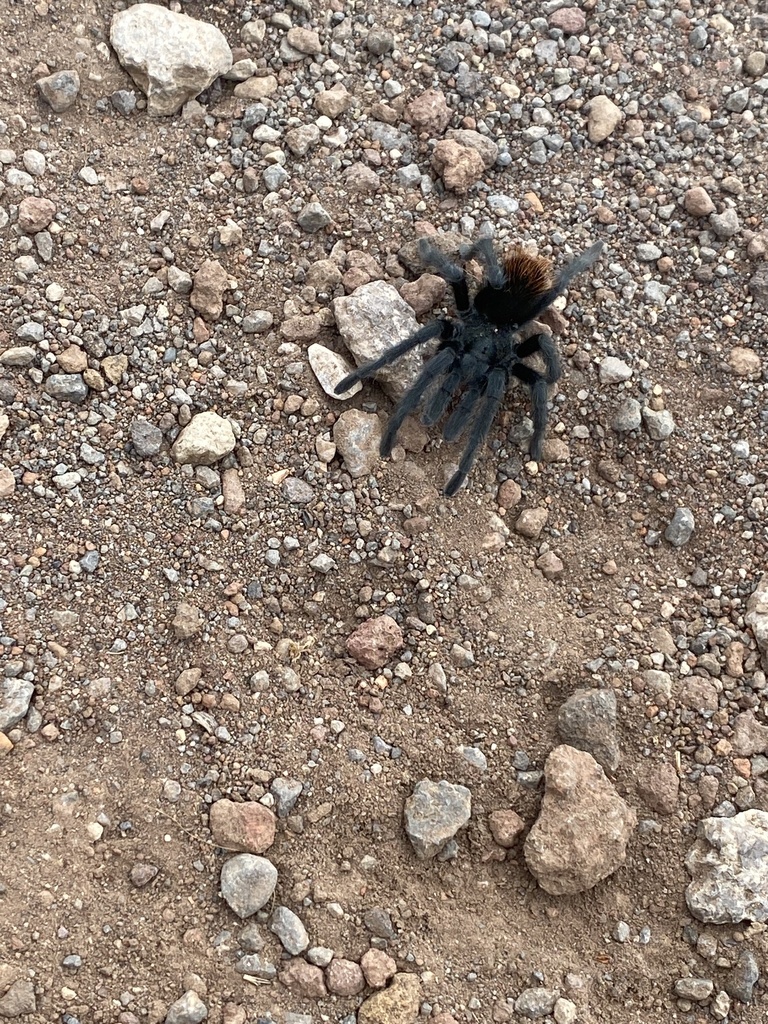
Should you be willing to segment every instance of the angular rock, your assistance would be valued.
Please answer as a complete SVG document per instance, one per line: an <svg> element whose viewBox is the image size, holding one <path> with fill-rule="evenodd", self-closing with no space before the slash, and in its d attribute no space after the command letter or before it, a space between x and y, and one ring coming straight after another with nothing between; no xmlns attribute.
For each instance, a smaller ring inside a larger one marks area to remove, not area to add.
<svg viewBox="0 0 768 1024"><path fill-rule="evenodd" d="M531 508L523 510L515 524L515 528L516 532L529 539L533 540L537 539L546 524L548 517L548 511L544 508Z"/></svg>
<svg viewBox="0 0 768 1024"><path fill-rule="evenodd" d="M623 117L622 111L606 96L598 95L590 101L588 113L588 140L594 144L598 144L606 140L619 125Z"/></svg>
<svg viewBox="0 0 768 1024"><path fill-rule="evenodd" d="M275 817L271 810L258 802L250 802L239 803L226 799L220 799L211 805L209 823L215 844L225 850L258 854L262 854L274 843L276 827Z"/></svg>
<svg viewBox="0 0 768 1024"><path fill-rule="evenodd" d="M5 678L0 681L0 732L7 732L19 723L27 714L34 691L34 684L30 681L17 677Z"/></svg>
<svg viewBox="0 0 768 1024"><path fill-rule="evenodd" d="M172 628L175 636L180 639L189 639L197 633L201 631L204 620L202 613L198 607L186 602L180 602L177 607L172 624Z"/></svg>
<svg viewBox="0 0 768 1024"><path fill-rule="evenodd" d="M545 791L539 816L525 840L524 853L528 867L543 889L553 895L573 894L590 889L614 872L624 863L628 843L636 823L636 814L618 794L600 766L590 754L563 745L552 751L545 764Z"/></svg>
<svg viewBox="0 0 768 1024"><path fill-rule="evenodd" d="M68 401L74 404L80 404L87 398L88 390L82 375L76 374L53 374L45 381L45 391L52 397L59 401Z"/></svg>
<svg viewBox="0 0 768 1024"><path fill-rule="evenodd" d="M452 118L452 112L447 104L444 94L436 89L428 89L412 100L405 108L405 119L419 132L424 132L431 136L438 136L443 134Z"/></svg>
<svg viewBox="0 0 768 1024"><path fill-rule="evenodd" d="M675 428L675 423L672 414L668 409L656 411L646 406L642 410L642 417L649 435L654 440L660 441L668 438L673 432Z"/></svg>
<svg viewBox="0 0 768 1024"><path fill-rule="evenodd" d="M208 1009L195 991L190 989L170 1007L165 1020L165 1024L199 1024L208 1018Z"/></svg>
<svg viewBox="0 0 768 1024"><path fill-rule="evenodd" d="M664 535L668 542L675 547L682 547L690 540L693 534L695 526L695 519L693 513L689 508L681 507L676 509L672 519L666 529Z"/></svg>
<svg viewBox="0 0 768 1024"><path fill-rule="evenodd" d="M727 818L708 817L698 824L698 838L687 855L685 864L692 880L686 890L686 902L691 913L700 921L716 924L737 923L746 920L768 923L768 813L754 808Z"/></svg>
<svg viewBox="0 0 768 1024"><path fill-rule="evenodd" d="M73 106L77 99L80 89L80 80L77 70L62 70L37 80L36 84L43 98L56 113L61 113Z"/></svg>
<svg viewBox="0 0 768 1024"><path fill-rule="evenodd" d="M338 329L344 342L359 366L379 357L385 352L418 330L419 326L412 309L393 286L382 281L374 281L357 288L353 294L334 299L332 306ZM399 400L410 386L422 366L422 355L427 347L423 346L420 350L409 353L390 366L382 369L376 376L376 380L393 399Z"/></svg>
<svg viewBox="0 0 768 1024"><path fill-rule="evenodd" d="M422 315L428 312L439 302L443 299L446 289L446 282L435 274L425 273L420 276L417 281L407 283L402 286L400 294L413 309L417 315Z"/></svg>
<svg viewBox="0 0 768 1024"><path fill-rule="evenodd" d="M310 964L300 958L292 959L280 972L279 977L280 982L293 992L307 999L321 999L327 996L327 992L322 969Z"/></svg>
<svg viewBox="0 0 768 1024"><path fill-rule="evenodd" d="M341 380L352 372L353 368L342 356L320 344L316 343L309 346L307 353L310 366L318 381L326 394L338 400L344 401L352 397L362 389L362 384L358 381L347 391L340 395L335 394L335 388Z"/></svg>
<svg viewBox="0 0 768 1024"><path fill-rule="evenodd" d="M465 147L478 153L481 158L486 169L491 168L497 160L499 152L499 146L486 136L474 130L468 129L452 129L447 133L447 137Z"/></svg>
<svg viewBox="0 0 768 1024"><path fill-rule="evenodd" d="M162 445L163 436L161 430L153 424L146 420L136 419L130 423L130 432L131 440L138 455L142 458L151 458L158 454Z"/></svg>
<svg viewBox="0 0 768 1024"><path fill-rule="evenodd" d="M443 139L437 143L432 155L432 166L443 179L445 187L460 194L465 194L481 179L485 169L485 164L481 155L476 149L463 145L455 139Z"/></svg>
<svg viewBox="0 0 768 1024"><path fill-rule="evenodd" d="M298 215L297 220L300 227L305 231L309 233L316 233L331 223L332 217L320 202L310 202L305 205Z"/></svg>
<svg viewBox="0 0 768 1024"><path fill-rule="evenodd" d="M615 357L607 356L601 361L599 369L599 378L602 383L618 383L628 380L632 375L632 369L625 361Z"/></svg>
<svg viewBox="0 0 768 1024"><path fill-rule="evenodd" d="M667 763L663 763L649 768L638 775L637 784L638 793L653 812L665 815L672 814L677 808L680 782L678 774L673 765Z"/></svg>
<svg viewBox="0 0 768 1024"><path fill-rule="evenodd" d="M348 473L354 479L369 475L380 460L379 450L382 434L381 422L376 414L363 412L357 409L350 409L341 414L334 425L333 438L339 453L342 457Z"/></svg>
<svg viewBox="0 0 768 1024"><path fill-rule="evenodd" d="M222 896L231 908L242 920L255 914L269 902L276 887L278 874L273 864L266 858L245 853L233 857L222 866L220 883Z"/></svg>
<svg viewBox="0 0 768 1024"><path fill-rule="evenodd" d="M620 762L620 752L617 733L617 706L615 692L611 689L577 689L559 709L557 724L561 738L572 747L589 752L606 771L615 771Z"/></svg>
<svg viewBox="0 0 768 1024"><path fill-rule="evenodd" d="M754 298L756 306L763 310L768 310L768 263L764 263L749 280L748 285L749 294Z"/></svg>
<svg viewBox="0 0 768 1024"><path fill-rule="evenodd" d="M362 666L369 669L377 669L383 667L404 645L402 630L396 622L387 614L364 621L349 637L346 644L347 652Z"/></svg>
<svg viewBox="0 0 768 1024"><path fill-rule="evenodd" d="M636 430L640 428L642 421L642 411L640 403L635 399L630 397L626 399L617 410L613 419L612 424L613 429L617 432L626 432Z"/></svg>
<svg viewBox="0 0 768 1024"><path fill-rule="evenodd" d="M528 988L523 991L515 1002L515 1012L521 1016L530 1019L537 1019L549 1016L553 1013L556 1003L560 996L560 991L543 988Z"/></svg>
<svg viewBox="0 0 768 1024"><path fill-rule="evenodd" d="M762 366L762 362L759 353L753 349L742 346L734 346L731 350L728 357L728 361L732 371L736 376L752 378L756 378L760 376Z"/></svg>
<svg viewBox="0 0 768 1024"><path fill-rule="evenodd" d="M190 297L190 303L192 307L200 312L205 319L216 320L222 314L224 295L229 286L229 279L227 273L217 260L206 260L195 275L193 287Z"/></svg>
<svg viewBox="0 0 768 1024"><path fill-rule="evenodd" d="M415 786L412 794L405 802L405 829L419 859L426 860L434 858L471 818L471 793L466 787L443 781L437 783L425 778Z"/></svg>
<svg viewBox="0 0 768 1024"><path fill-rule="evenodd" d="M314 103L319 114L332 118L338 117L342 113L349 107L352 102L353 98L344 86L339 83L329 90L319 93L315 96Z"/></svg>
<svg viewBox="0 0 768 1024"><path fill-rule="evenodd" d="M409 973L396 973L388 988L375 993L363 1002L358 1011L357 1024L413 1024L418 1017L421 997L421 986L417 976Z"/></svg>
<svg viewBox="0 0 768 1024"><path fill-rule="evenodd" d="M745 622L752 632L762 659L763 667L768 671L768 571L762 576L747 603L747 612L745 616Z"/></svg>
<svg viewBox="0 0 768 1024"><path fill-rule="evenodd" d="M23 1017L37 1012L34 982L26 979L17 979L8 986L7 991L2 992L8 982L4 982L5 964L0 964L0 1006L0 1018L8 1019Z"/></svg>
<svg viewBox="0 0 768 1024"><path fill-rule="evenodd" d="M184 464L210 466L214 464L234 449L236 441L230 422L211 410L195 415L190 422L182 431L172 448L172 456L178 464Z"/></svg>
<svg viewBox="0 0 768 1024"><path fill-rule="evenodd" d="M491 813L488 820L490 829L495 842L503 848L513 848L525 828L525 822L518 813L510 809L501 809Z"/></svg>
<svg viewBox="0 0 768 1024"><path fill-rule="evenodd" d="M757 958L750 949L742 949L738 956L737 962L725 984L725 988L732 997L746 1004L752 1001L754 987L760 976L760 970Z"/></svg>
<svg viewBox="0 0 768 1024"><path fill-rule="evenodd" d="M156 4L139 3L113 15L110 31L110 40L120 62L146 96L148 113L157 116L165 116L177 113L187 101L195 97L232 67L232 53L223 34L213 25L176 13Z"/></svg>

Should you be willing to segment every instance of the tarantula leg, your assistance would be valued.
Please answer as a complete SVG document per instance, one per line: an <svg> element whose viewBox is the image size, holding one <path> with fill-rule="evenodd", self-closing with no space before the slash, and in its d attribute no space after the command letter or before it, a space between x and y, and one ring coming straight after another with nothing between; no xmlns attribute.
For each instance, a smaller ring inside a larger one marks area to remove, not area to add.
<svg viewBox="0 0 768 1024"><path fill-rule="evenodd" d="M532 408L533 432L529 448L531 459L537 462L541 461L541 454L548 416L548 394L547 379L541 374L529 367L518 364L512 369L512 373L529 386L531 393Z"/></svg>
<svg viewBox="0 0 768 1024"><path fill-rule="evenodd" d="M482 236L474 243L468 246L462 246L461 255L465 262L476 257L483 263L486 273L486 283L495 289L502 289L506 282L506 275L499 261L493 245L493 240L488 236Z"/></svg>
<svg viewBox="0 0 768 1024"><path fill-rule="evenodd" d="M506 390L508 377L505 370L497 368L490 372L479 410L474 421L457 471L445 487L445 495L454 496L465 480L477 458L499 409Z"/></svg>
<svg viewBox="0 0 768 1024"><path fill-rule="evenodd" d="M599 240L574 260L562 271L554 285L536 300L529 310L525 322L529 322L534 319L554 302L559 296L565 292L574 278L586 270L595 263L603 251L604 243ZM518 327L524 326L521 322Z"/></svg>
<svg viewBox="0 0 768 1024"><path fill-rule="evenodd" d="M395 408L389 420L380 444L380 453L382 457L389 457L397 434L405 418L417 408L427 388L448 369L455 357L454 353L449 347L437 353L426 365L414 383Z"/></svg>
<svg viewBox="0 0 768 1024"><path fill-rule="evenodd" d="M540 352L544 360L546 367L545 377L548 384L552 384L559 380L561 373L559 354L551 336L547 334L537 334L518 344L515 350L517 357L522 359Z"/></svg>
<svg viewBox="0 0 768 1024"><path fill-rule="evenodd" d="M368 362L346 377L335 387L335 394L340 395L347 391L358 381L368 378L384 367L389 365L414 348L439 336L446 340L450 339L453 329L452 325L449 320L439 319L429 323L396 345L391 347L378 359Z"/></svg>
<svg viewBox="0 0 768 1024"><path fill-rule="evenodd" d="M427 405L422 417L422 423L427 426L433 426L442 416L463 379L463 374L459 366L448 373L440 386L433 395Z"/></svg>
<svg viewBox="0 0 768 1024"><path fill-rule="evenodd" d="M421 238L419 244L419 251L423 262L437 271L440 276L451 285L457 310L460 314L468 311L470 307L468 286L465 274L462 268L450 260L438 249L425 238Z"/></svg>
<svg viewBox="0 0 768 1024"><path fill-rule="evenodd" d="M453 442L460 437L470 420L476 405L482 394L482 387L475 383L462 396L458 404L446 422L443 431L443 436L446 441Z"/></svg>

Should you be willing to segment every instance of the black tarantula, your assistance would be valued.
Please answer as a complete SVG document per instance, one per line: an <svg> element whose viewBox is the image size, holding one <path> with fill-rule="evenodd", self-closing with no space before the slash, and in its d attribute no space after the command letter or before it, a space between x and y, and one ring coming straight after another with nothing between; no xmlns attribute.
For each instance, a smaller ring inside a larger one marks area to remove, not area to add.
<svg viewBox="0 0 768 1024"><path fill-rule="evenodd" d="M533 431L530 447L531 458L539 462L547 418L548 386L560 378L560 362L550 334L538 334L520 341L519 330L544 312L568 287L572 279L596 262L604 246L598 241L564 268L554 284L550 262L515 245L499 261L490 238L483 237L460 251L464 262L477 257L484 266L484 281L471 299L465 271L424 238L420 242L420 255L453 289L458 318L440 317L427 324L376 359L360 367L335 386L338 395L416 347L437 338L441 344L392 413L380 445L381 457L389 457L402 422L424 401L422 423L432 426L439 420L460 388L465 390L444 425L443 436L448 441L456 441L471 422L468 439L457 470L445 488L445 495L454 496L468 476L501 404L512 376L531 388ZM543 375L522 360L540 352L546 368Z"/></svg>

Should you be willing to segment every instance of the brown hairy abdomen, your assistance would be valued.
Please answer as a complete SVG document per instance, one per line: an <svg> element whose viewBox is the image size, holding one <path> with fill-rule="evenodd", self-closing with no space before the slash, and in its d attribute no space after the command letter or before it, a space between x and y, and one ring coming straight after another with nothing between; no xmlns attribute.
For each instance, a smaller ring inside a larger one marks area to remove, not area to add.
<svg viewBox="0 0 768 1024"><path fill-rule="evenodd" d="M532 255L519 246L515 246L503 256L502 263L507 279L507 288L533 299L543 294L552 287L553 281L552 269L549 260L544 257Z"/></svg>

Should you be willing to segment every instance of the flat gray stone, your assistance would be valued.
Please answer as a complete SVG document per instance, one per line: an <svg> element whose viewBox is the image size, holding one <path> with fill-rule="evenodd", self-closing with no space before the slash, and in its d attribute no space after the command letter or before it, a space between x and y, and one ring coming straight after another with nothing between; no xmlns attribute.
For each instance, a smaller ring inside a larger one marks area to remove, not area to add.
<svg viewBox="0 0 768 1024"><path fill-rule="evenodd" d="M307 931L301 919L292 911L288 907L279 906L274 909L270 923L270 930L276 935L287 952L295 956L304 952L309 947L309 939Z"/></svg>
<svg viewBox="0 0 768 1024"><path fill-rule="evenodd" d="M5 678L0 683L0 732L7 732L19 723L27 713L34 691L34 686L32 682L19 678Z"/></svg>
<svg viewBox="0 0 768 1024"><path fill-rule="evenodd" d="M698 838L686 857L686 867L692 879L686 891L686 902L691 913L701 922L717 924L738 923L744 920L768 923L768 812L751 809L727 818L710 817L701 821L698 827Z"/></svg>
<svg viewBox="0 0 768 1024"><path fill-rule="evenodd" d="M471 814L471 791L464 786L452 784L444 780L438 783L425 779L416 785L405 806L405 824L406 832L420 860L426 860L437 856L463 826L469 822Z"/></svg>
<svg viewBox="0 0 768 1024"><path fill-rule="evenodd" d="M245 853L234 856L223 865L221 872L221 895L236 914L242 919L252 916L265 906L271 898L276 886L278 874L274 865L267 858Z"/></svg>

